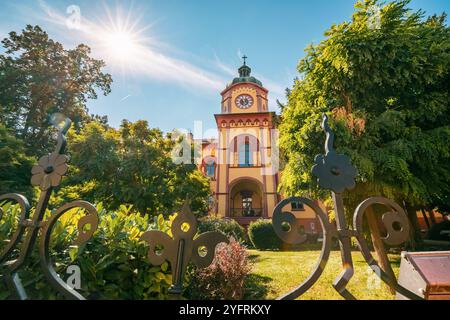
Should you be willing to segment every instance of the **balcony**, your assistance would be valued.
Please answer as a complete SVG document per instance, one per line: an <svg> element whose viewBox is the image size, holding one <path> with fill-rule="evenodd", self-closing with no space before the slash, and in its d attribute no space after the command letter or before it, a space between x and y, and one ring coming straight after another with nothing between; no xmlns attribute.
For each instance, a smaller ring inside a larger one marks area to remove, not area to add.
<svg viewBox="0 0 450 320"><path fill-rule="evenodd" d="M262 217L263 212L263 208L232 208L230 214L231 218L258 218Z"/></svg>

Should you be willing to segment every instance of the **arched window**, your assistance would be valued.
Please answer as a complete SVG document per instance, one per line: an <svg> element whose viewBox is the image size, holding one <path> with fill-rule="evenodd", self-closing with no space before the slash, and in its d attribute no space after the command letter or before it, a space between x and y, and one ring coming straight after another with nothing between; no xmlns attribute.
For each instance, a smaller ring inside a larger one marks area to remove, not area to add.
<svg viewBox="0 0 450 320"><path fill-rule="evenodd" d="M216 165L214 160L209 160L211 161L206 162L205 167L206 175L209 177L214 179L215 177L215 171Z"/></svg>
<svg viewBox="0 0 450 320"><path fill-rule="evenodd" d="M252 158L250 150L250 144L249 139L247 136L244 143L240 145L239 146L238 155L239 153L239 166L242 167L248 167L252 166Z"/></svg>

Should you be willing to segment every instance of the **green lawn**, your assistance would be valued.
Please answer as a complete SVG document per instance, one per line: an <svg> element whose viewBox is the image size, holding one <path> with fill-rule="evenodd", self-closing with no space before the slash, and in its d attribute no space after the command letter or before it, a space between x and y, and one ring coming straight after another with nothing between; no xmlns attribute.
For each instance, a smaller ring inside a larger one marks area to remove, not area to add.
<svg viewBox="0 0 450 320"><path fill-rule="evenodd" d="M318 250L310 251L276 252L270 251L266 252L255 250L249 250L250 258L254 264L252 273L247 284L247 299L273 299L289 291L303 282L312 270L315 265L320 253ZM353 295L359 299L370 300L381 300L392 299L395 297L390 292L385 284L381 280L378 287L368 286L368 281L375 279L376 275L371 271L360 253L355 251L352 255L354 260L355 274L347 287ZM343 299L332 287L333 280L338 276L342 269L341 264L340 251L332 251L326 267L320 279L302 296L298 299L316 300L321 299ZM389 255L395 273L398 275L400 257L397 255Z"/></svg>

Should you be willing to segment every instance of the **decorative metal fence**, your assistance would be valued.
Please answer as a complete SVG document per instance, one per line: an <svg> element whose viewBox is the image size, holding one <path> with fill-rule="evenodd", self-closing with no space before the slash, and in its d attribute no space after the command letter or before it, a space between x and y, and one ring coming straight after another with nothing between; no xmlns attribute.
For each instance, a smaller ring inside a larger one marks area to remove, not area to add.
<svg viewBox="0 0 450 320"><path fill-rule="evenodd" d="M278 236L285 242L291 244L300 244L306 241L306 235L298 234L298 219L290 212L283 212L283 207L292 202L299 202L311 208L319 218L323 232L323 241L322 250L318 261L313 271L305 281L293 290L278 299L294 299L300 296L313 286L320 277L327 263L331 249L331 242L333 238L338 240L340 247L343 269L332 285L343 298L351 300L356 299L346 287L354 274L353 263L351 252L351 239L355 238L365 261L382 280L401 294L411 299L423 299L400 285L384 271L373 257L368 245L363 236L363 219L366 209L374 205L383 205L387 211L381 218L388 234L381 239L385 244L393 246L400 245L409 240L409 221L405 212L399 205L392 200L380 197L375 197L365 200L356 208L353 219L353 229L349 228L345 218L343 199L342 193L355 187L356 169L351 163L349 157L337 153L334 149L334 134L328 124L328 117L324 114L322 127L326 134L325 155L316 155L315 164L312 169L312 173L317 177L319 186L325 189L331 190L334 207L336 226L330 223L327 214L311 199L303 197L295 197L283 200L275 207L272 219L274 228Z"/></svg>
<svg viewBox="0 0 450 320"><path fill-rule="evenodd" d="M342 258L343 270L332 286L346 299L356 299L346 288L354 273L351 251L351 238L355 238L366 262L382 280L394 288L398 292L411 299L423 299L397 283L384 272L372 256L368 245L363 238L362 227L365 210L375 204L386 206L387 212L381 217L388 234L381 239L388 245L400 245L409 238L409 222L403 209L397 204L389 199L378 197L367 199L358 206L354 214L353 229L350 229L345 220L342 192L355 186L356 170L347 156L336 153L333 147L334 134L328 125L328 118L324 115L323 128L326 134L325 155L318 155L315 160L316 164L313 168L313 174L317 176L319 185L323 188L331 190L336 216L336 226L331 224L326 213L313 200L302 197L294 197L283 200L275 208L273 214L273 225L278 236L285 242L291 244L300 244L306 241L306 235L298 232L299 228L298 221L291 212L284 212L283 208L290 203L301 203L311 208L317 215L321 223L323 232L323 245L319 260L315 268L307 279L296 288L278 299L295 299L307 291L320 277L325 267L331 251L331 242L333 238L338 240ZM55 150L50 154L42 157L32 169L31 184L40 188L40 194L33 214L30 219L30 204L24 196L17 194L8 194L0 196L0 203L8 201L17 203L20 207L19 225L6 246L0 253L0 281L6 283L13 299L24 299L28 298L18 273L19 269L23 267L38 241L40 264L43 272L52 286L66 298L84 300L83 296L63 281L54 269L49 250L52 231L58 219L74 207L84 209L85 214L78 222L78 235L73 245L81 245L90 240L97 228L99 222L98 213L93 205L85 201L76 201L65 204L54 212L47 220L43 221L53 189L59 185L68 168L68 158L65 154L66 134L71 124L68 118L59 131ZM199 268L208 267L214 259L216 245L229 240L222 234L217 232L206 232L195 237L197 230L197 222L186 201L181 212L174 220L171 227L172 237L162 231L147 231L140 238L149 244L148 259L152 265L160 265L166 261L170 263L172 272L172 285L169 291L175 298L180 296L183 290L183 279L189 262L193 262ZM20 253L13 257L13 251Z"/></svg>

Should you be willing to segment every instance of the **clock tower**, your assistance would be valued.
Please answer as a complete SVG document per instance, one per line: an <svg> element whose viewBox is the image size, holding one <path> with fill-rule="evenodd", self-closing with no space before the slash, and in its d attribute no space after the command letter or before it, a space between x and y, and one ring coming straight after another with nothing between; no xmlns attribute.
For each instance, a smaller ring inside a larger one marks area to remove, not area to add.
<svg viewBox="0 0 450 320"><path fill-rule="evenodd" d="M276 115L268 110L268 91L259 80L251 75L251 69L246 63L246 58L244 55L244 63L238 70L239 76L233 79L221 93L221 112L215 115L218 132L218 141L203 141L203 154L202 169L205 174L211 178L211 190L213 195L211 203L211 214L220 217L232 218L244 226L257 219L271 217L273 209L280 199L277 189L279 177L278 170L278 154L275 149L276 127L275 123Z"/></svg>

